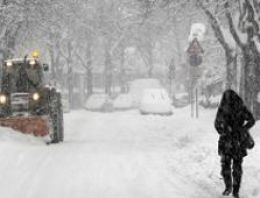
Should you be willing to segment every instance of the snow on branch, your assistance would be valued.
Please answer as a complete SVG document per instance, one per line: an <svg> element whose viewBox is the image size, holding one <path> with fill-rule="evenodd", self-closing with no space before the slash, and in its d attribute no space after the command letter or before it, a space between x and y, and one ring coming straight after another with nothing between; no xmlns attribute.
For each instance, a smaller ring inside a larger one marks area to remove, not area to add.
<svg viewBox="0 0 260 198"><path fill-rule="evenodd" d="M229 4L227 1L225 5L226 16L228 21L230 32L232 35L234 39L239 46L239 47L243 48L244 46L244 45L241 40L237 32L233 21L232 14L230 12L229 8Z"/></svg>
<svg viewBox="0 0 260 198"><path fill-rule="evenodd" d="M211 13L209 9L208 9L203 5L201 1L198 1L199 8L200 6L208 18L211 26L214 31L214 33L217 39L224 49L224 50L229 51L231 50L230 47L226 41L226 40L223 33L220 25L216 17Z"/></svg>

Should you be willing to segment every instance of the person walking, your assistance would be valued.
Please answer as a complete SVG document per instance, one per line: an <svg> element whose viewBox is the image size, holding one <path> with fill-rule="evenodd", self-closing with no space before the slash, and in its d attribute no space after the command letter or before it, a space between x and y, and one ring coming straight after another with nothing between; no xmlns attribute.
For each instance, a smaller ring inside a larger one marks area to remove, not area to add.
<svg viewBox="0 0 260 198"><path fill-rule="evenodd" d="M225 189L223 193L224 196L228 196L232 192L234 198L239 198L239 191L241 182L242 172L242 165L243 159L247 154L247 149L253 148L254 142L252 138L249 133L249 129L255 124L255 120L251 112L248 110L243 101L235 91L231 90L226 90L223 94L221 102L218 109L215 121L215 127L219 135L218 148L218 153L221 159L221 174L223 177L225 185Z"/></svg>

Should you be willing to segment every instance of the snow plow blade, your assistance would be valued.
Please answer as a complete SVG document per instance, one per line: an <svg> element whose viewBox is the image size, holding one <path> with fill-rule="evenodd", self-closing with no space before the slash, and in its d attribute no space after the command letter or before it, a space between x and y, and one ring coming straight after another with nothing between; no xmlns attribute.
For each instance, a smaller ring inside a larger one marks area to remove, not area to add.
<svg viewBox="0 0 260 198"><path fill-rule="evenodd" d="M25 117L14 117L10 118L0 118L0 126L4 127L8 127L25 134L32 134L36 136L41 136L41 137L45 136L49 134L49 129L48 120L43 118L35 117L23 118Z"/></svg>

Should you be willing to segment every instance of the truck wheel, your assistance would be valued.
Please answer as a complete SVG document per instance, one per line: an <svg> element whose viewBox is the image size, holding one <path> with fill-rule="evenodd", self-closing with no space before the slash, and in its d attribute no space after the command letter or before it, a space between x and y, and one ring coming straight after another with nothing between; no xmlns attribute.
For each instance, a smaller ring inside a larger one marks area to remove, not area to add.
<svg viewBox="0 0 260 198"><path fill-rule="evenodd" d="M60 93L54 92L52 95L50 103L50 119L52 131L51 138L51 143L56 143L63 142L64 137L63 118L62 105L61 101L61 97Z"/></svg>

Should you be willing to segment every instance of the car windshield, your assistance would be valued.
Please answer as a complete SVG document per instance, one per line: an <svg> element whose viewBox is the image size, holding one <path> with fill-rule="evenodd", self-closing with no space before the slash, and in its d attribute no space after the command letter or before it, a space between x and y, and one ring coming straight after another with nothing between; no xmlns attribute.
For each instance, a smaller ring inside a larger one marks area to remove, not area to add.
<svg viewBox="0 0 260 198"><path fill-rule="evenodd" d="M5 66L3 70L3 84L2 84L5 91L10 92L29 92L33 91L39 87L42 81L42 73L39 64L30 65L29 63L15 63L11 66Z"/></svg>

